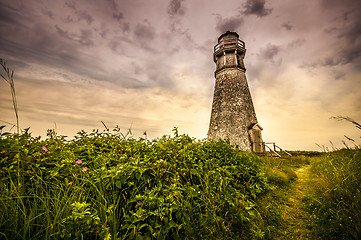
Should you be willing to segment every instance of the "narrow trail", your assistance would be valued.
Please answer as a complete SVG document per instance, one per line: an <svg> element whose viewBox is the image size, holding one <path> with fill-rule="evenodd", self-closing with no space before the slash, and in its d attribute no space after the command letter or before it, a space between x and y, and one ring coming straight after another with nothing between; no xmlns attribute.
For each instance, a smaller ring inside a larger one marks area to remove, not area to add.
<svg viewBox="0 0 361 240"><path fill-rule="evenodd" d="M298 169L295 171L298 177L294 184L290 188L286 196L286 201L281 211L282 213L282 218L286 221L287 225L284 230L283 235L280 239L308 239L308 230L306 226L306 222L308 217L308 213L304 211L303 206L302 200L307 193L307 186L310 179L310 173L309 173L311 165L307 165Z"/></svg>

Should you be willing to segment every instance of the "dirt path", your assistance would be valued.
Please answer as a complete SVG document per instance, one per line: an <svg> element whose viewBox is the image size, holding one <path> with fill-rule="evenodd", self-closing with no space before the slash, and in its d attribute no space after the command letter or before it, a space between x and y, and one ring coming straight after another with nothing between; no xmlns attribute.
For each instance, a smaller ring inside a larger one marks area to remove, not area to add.
<svg viewBox="0 0 361 240"><path fill-rule="evenodd" d="M290 188L287 194L287 199L281 211L283 218L287 224L286 228L284 230L283 235L280 239L307 239L307 233L306 221L308 217L308 213L302 209L302 200L307 192L307 184L309 180L309 175L310 165L308 165L298 169L295 171L298 177L294 184Z"/></svg>

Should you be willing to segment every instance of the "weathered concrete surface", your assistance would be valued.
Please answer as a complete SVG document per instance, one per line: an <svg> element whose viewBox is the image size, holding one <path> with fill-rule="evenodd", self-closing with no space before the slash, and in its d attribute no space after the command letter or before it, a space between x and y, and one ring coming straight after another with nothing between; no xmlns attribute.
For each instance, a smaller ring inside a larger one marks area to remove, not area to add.
<svg viewBox="0 0 361 240"><path fill-rule="evenodd" d="M251 141L250 130L257 122L256 114L254 108L245 73L245 69L243 61L245 51L243 42L238 41L238 34L231 33L227 34L220 36L219 43L215 48L214 58L216 65L215 77L216 78L210 124L208 134L208 138L218 140L219 138L224 139L228 138L231 144L238 145L242 150L251 151L261 148L255 148ZM257 137L257 141L262 141L261 137Z"/></svg>
<svg viewBox="0 0 361 240"><path fill-rule="evenodd" d="M233 68L235 69L225 69L217 73L213 101L210 125L207 138L216 139L222 138L223 139L229 138L230 142L239 146L241 149L249 151L251 150L251 144L248 133L248 128L253 124L257 123L256 115L245 75L245 73L239 69Z"/></svg>

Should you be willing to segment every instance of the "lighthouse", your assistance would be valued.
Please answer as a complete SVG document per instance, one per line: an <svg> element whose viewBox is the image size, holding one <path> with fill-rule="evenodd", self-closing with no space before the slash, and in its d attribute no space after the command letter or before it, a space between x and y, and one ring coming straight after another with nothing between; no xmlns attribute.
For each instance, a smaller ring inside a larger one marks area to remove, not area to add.
<svg viewBox="0 0 361 240"><path fill-rule="evenodd" d="M250 92L245 74L246 70L244 63L244 59L246 51L244 42L239 39L239 35L235 32L227 31L218 38L218 42L214 47L213 59L216 64L215 77L215 85L212 108L210 123L208 133L208 138L216 140L221 139L228 139L232 145L237 145L241 150L259 153L264 152L264 145L261 132L263 129L258 123Z"/></svg>

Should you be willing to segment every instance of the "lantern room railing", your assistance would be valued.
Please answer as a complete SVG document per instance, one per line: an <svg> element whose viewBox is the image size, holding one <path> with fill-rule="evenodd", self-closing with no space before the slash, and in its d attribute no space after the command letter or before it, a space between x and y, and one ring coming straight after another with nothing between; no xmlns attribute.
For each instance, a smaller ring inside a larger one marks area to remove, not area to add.
<svg viewBox="0 0 361 240"><path fill-rule="evenodd" d="M215 53L222 50L233 49L238 48L242 50L245 50L245 43L242 41L238 39L222 39L218 44L214 46L214 51Z"/></svg>

